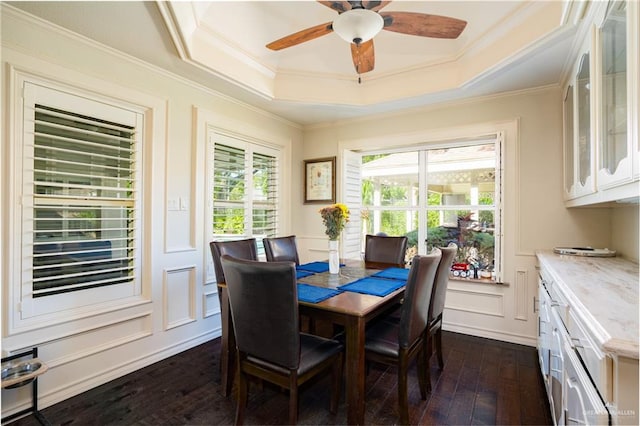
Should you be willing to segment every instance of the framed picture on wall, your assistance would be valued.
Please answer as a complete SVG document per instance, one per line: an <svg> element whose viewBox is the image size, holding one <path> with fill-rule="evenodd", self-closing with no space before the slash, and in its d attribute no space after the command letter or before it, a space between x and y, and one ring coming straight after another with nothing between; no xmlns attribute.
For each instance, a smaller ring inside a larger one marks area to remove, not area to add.
<svg viewBox="0 0 640 426"><path fill-rule="evenodd" d="M320 203L335 203L336 195L336 189L335 185L336 175L336 156L332 157L322 158L316 159L304 160L304 176L305 180L304 201L305 204Z"/></svg>

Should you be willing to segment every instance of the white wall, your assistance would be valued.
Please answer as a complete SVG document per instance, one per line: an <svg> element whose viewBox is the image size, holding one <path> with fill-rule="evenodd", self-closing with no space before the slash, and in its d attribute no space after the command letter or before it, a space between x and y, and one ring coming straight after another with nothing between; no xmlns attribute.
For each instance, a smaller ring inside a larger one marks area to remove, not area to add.
<svg viewBox="0 0 640 426"><path fill-rule="evenodd" d="M370 149L420 143L467 132L480 132L484 129L504 130L506 135L504 149L507 157L504 174L505 199L504 256L505 286L450 281L444 320L446 329L520 343L534 345L537 331L534 303L537 287L535 251L563 245L589 245L606 247L611 244L611 211L605 208L569 209L564 207L562 184L562 126L561 95L559 88L551 87L409 111L404 113L336 123L305 129L303 157L297 160L337 155L339 159L343 148ZM300 217L294 221L294 230L303 249L302 258L311 259L326 255L320 250L325 246L321 221L316 206L302 206Z"/></svg>
<svg viewBox="0 0 640 426"><path fill-rule="evenodd" d="M302 131L300 127L272 115L232 100L151 66L29 18L9 8L2 8L2 160L0 167L2 174L1 272L2 280L2 354L36 346L49 369L39 380L40 407L42 408L220 335L219 308L212 277L206 272L210 261L206 215L204 125L209 124L258 139L281 145L286 153L281 179L287 189L283 195L281 233L291 233L291 204L288 187L291 177L288 165L291 155L300 156ZM66 322L17 333L10 333L8 323L16 308L9 290L16 280L9 280L10 265L20 259L6 241L21 228L9 226L8 213L16 208L9 195L15 191L8 176L11 146L20 142L14 123L10 122L12 104L9 98L13 70L20 70L149 108L153 116L152 130L145 141L150 146L151 158L145 184L144 227L142 282L146 301L134 306L79 315ZM2 392L2 417L28 406L30 386ZM165 201L180 198L187 201L187 210L168 212Z"/></svg>

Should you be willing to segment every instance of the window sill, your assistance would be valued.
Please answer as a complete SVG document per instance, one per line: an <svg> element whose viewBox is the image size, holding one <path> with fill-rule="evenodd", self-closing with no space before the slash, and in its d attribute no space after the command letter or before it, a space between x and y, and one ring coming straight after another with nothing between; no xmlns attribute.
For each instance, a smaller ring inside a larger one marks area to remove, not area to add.
<svg viewBox="0 0 640 426"><path fill-rule="evenodd" d="M498 281L491 279L484 279L466 278L458 277L452 275L448 276L450 281L461 282L465 282L477 284L485 284L508 287L510 285L504 282Z"/></svg>

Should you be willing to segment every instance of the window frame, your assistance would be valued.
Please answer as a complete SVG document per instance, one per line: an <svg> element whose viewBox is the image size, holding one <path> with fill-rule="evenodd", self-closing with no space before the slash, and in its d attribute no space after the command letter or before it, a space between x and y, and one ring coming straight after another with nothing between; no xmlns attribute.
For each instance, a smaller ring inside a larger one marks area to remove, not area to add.
<svg viewBox="0 0 640 426"><path fill-rule="evenodd" d="M407 146L390 146L386 148L371 150L361 149L356 152L361 157L365 155L386 154L408 152L415 152L419 155L418 166L419 192L419 205L414 205L397 207L383 206L375 207L367 206L367 210L390 211L409 211L418 213L418 254L426 254L427 247L426 242L426 227L419 224L427 224L427 212L433 210L443 210L438 206L428 206L427 196L426 167L426 152L430 150L486 144L491 141L495 144L495 153L496 159L495 168L496 174L495 178L494 213L495 228L494 233L495 242L494 251L495 275L489 280L481 280L485 282L503 282L504 268L502 248L504 243L503 229L504 225L503 209L504 187L503 183L504 175L503 158L504 132L499 131L494 133L480 137L453 139L445 141ZM484 206L450 205L445 210L459 210L463 207L482 207L478 210L484 210ZM450 279L470 281L466 278L452 277ZM366 207L362 203L357 208L359 212ZM356 151L344 151L354 153Z"/></svg>
<svg viewBox="0 0 640 426"><path fill-rule="evenodd" d="M12 111L13 125L10 135L9 157L13 159L8 199L11 208L9 226L17 231L9 233L10 251L15 254L15 261L7 270L8 281L15 283L9 287L10 310L9 333L32 329L68 321L72 318L79 318L102 311L122 308L143 302L142 279L142 228L143 184L145 156L144 142L145 138L146 109L138 106L24 72L14 72L12 96L9 102ZM95 118L131 125L136 131L136 147L134 155L138 166L134 169L137 195L134 204L134 220L136 224L134 231L133 278L131 282L86 289L34 298L32 287L32 272L33 241L29 234L32 230L32 220L35 194L33 176L34 131L35 112L29 115L36 103Z"/></svg>
<svg viewBox="0 0 640 426"><path fill-rule="evenodd" d="M253 158L255 153L271 156L275 158L275 186L276 192L274 204L276 215L274 221L273 236L278 236L281 228L282 215L280 214L282 197L281 192L281 173L284 155L283 148L255 138L215 128L209 128L207 138L207 211L206 216L207 242L215 240L226 240L256 238L257 252L260 259L265 259L262 237L254 234L253 219L253 210L254 206L252 193L254 189L249 180L250 173L245 173L245 194L243 206L244 212L244 234L231 236L213 234L213 219L214 201L213 197L215 172L214 168L215 160L215 145L219 144L241 149L245 152L245 170L252 171Z"/></svg>

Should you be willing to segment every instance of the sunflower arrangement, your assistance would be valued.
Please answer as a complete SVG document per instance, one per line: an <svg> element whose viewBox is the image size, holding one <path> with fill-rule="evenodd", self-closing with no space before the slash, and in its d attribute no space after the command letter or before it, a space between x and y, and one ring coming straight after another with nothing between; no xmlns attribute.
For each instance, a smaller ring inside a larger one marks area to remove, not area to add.
<svg viewBox="0 0 640 426"><path fill-rule="evenodd" d="M323 223L326 228L325 232L328 236L330 240L337 240L340 234L349 220L349 215L350 213L348 208L345 204L339 203L338 203L325 207L319 210L323 220Z"/></svg>

